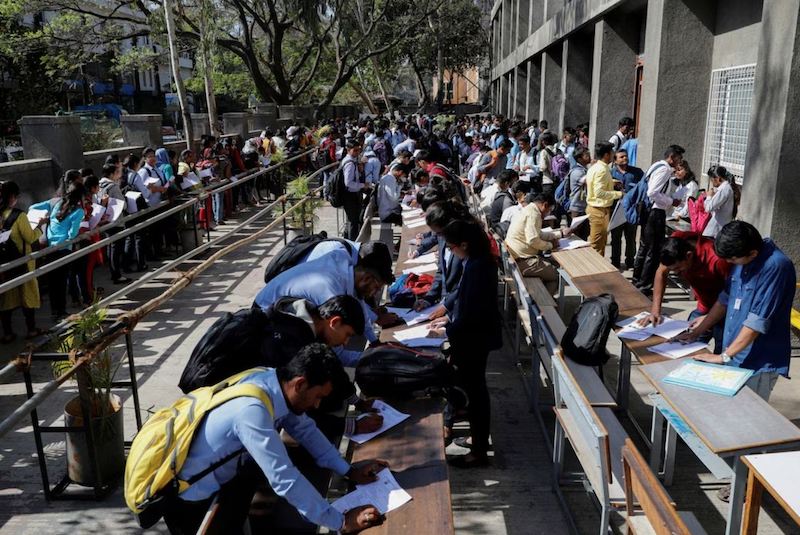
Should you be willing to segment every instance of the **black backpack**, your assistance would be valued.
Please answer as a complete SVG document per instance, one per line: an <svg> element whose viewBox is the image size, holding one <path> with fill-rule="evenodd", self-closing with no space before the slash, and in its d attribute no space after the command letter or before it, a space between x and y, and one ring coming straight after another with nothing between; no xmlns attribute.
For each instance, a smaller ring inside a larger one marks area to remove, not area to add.
<svg viewBox="0 0 800 535"><path fill-rule="evenodd" d="M561 346L566 356L577 363L592 366L601 366L606 363L609 357L606 351L606 344L611 330L618 316L619 309L614 297L609 294L602 294L595 297L587 298L577 309L561 341Z"/></svg>
<svg viewBox="0 0 800 535"><path fill-rule="evenodd" d="M0 244L0 265L11 262L23 257L24 255L17 247L11 239L10 234L7 240ZM0 233L10 231L22 211L13 207L9 215L2 223L0 229ZM0 273L0 281L7 281L27 272L27 266L23 264L10 270Z"/></svg>
<svg viewBox="0 0 800 535"><path fill-rule="evenodd" d="M394 398L410 398L424 396L441 396L447 398L457 409L468 406L468 399L465 392L456 386L456 370L442 355L423 353L407 347L393 344L387 344L365 350L358 362L355 374L355 378L364 395Z"/></svg>
<svg viewBox="0 0 800 535"><path fill-rule="evenodd" d="M328 238L327 233L323 231L319 233L306 236L299 236L295 238L282 248L274 258L269 263L265 271L264 278L264 282L268 283L280 274L289 269L297 265L308 252L320 243L327 241L336 241L342 243L347 248L348 252L352 254L352 245L345 240L338 238Z"/></svg>
<svg viewBox="0 0 800 535"><path fill-rule="evenodd" d="M347 191L345 184L345 182L343 166L340 165L336 170L334 175L330 183L329 200L330 204L335 208L343 207Z"/></svg>

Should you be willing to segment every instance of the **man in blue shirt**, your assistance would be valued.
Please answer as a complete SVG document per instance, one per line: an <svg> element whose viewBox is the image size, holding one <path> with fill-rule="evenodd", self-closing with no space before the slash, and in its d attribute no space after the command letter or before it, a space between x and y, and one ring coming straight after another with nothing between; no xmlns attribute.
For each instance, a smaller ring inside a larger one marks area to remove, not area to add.
<svg viewBox="0 0 800 535"><path fill-rule="evenodd" d="M255 305L265 311L282 297L292 297L305 299L318 307L332 297L339 295L348 295L358 298L365 313L365 324L364 335L370 343L377 342L378 338L374 330L373 323L378 317L364 301L373 296L385 285L392 282L391 265L386 265L373 255L367 255L354 266L352 262L352 256L345 250L335 250L315 260L302 263L282 273L270 281L256 296ZM348 351L338 346L335 350L346 366L354 365L362 352Z"/></svg>
<svg viewBox="0 0 800 535"><path fill-rule="evenodd" d="M694 341L718 323L725 320L721 355L706 353L696 356L697 360L754 370L755 374L747 383L761 398L768 400L779 375L788 376L791 353L790 334L790 319L796 284L796 273L792 262L769 238L763 239L752 224L741 221L732 221L722 228L714 244L715 253L721 258L734 265L727 280L725 288L708 314L698 318L690 324L691 331L679 338Z"/></svg>
<svg viewBox="0 0 800 535"><path fill-rule="evenodd" d="M219 498L215 520L233 533L239 533L246 520L252 498L264 475L277 496L283 497L311 522L334 531L357 531L382 523L384 518L374 506L357 507L343 515L328 503L290 461L278 429L283 428L312 455L319 466L330 469L360 485L376 480L375 474L389 464L376 459L356 469L345 460L305 413L315 407L332 391L334 379L345 370L328 347L322 344L312 344L301 349L289 363L276 369L266 368L243 379L240 384L253 384L265 391L272 404L272 412L256 397L238 397L206 413L205 419L193 437L188 455L178 475L181 480L187 480L236 453L241 452L183 491L165 513L165 521L172 535L196 533L214 497Z"/></svg>
<svg viewBox="0 0 800 535"><path fill-rule="evenodd" d="M622 237L625 237L625 261L627 269L632 269L637 249L636 244L636 237L637 227L627 222L611 231L611 263L619 269L621 267ZM644 174L643 170L629 163L629 156L626 150L621 149L616 152L614 164L611 169L612 178L622 183L622 191L627 194L641 180Z"/></svg>

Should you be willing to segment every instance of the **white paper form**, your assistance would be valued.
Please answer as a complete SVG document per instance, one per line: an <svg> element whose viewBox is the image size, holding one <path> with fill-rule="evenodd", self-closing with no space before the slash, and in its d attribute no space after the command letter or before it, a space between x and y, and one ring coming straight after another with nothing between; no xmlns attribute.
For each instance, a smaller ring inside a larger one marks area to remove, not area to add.
<svg viewBox="0 0 800 535"><path fill-rule="evenodd" d="M414 266L403 270L403 274L411 274L409 273L421 274L438 271L438 263L432 263L419 266Z"/></svg>
<svg viewBox="0 0 800 535"><path fill-rule="evenodd" d="M90 218L88 223L88 227L90 230L96 228L106 210L102 205L93 203L92 206L92 214Z"/></svg>
<svg viewBox="0 0 800 535"><path fill-rule="evenodd" d="M110 221L113 222L117 221L123 212L123 209L126 203L122 200L110 197L109 196L106 211L109 216Z"/></svg>
<svg viewBox="0 0 800 535"><path fill-rule="evenodd" d="M412 326L417 324L426 322L430 320L430 316L440 305L436 304L424 309L417 311L411 310L403 315L402 317L408 326Z"/></svg>
<svg viewBox="0 0 800 535"><path fill-rule="evenodd" d="M572 219L572 221L569 227L570 230L574 230L583 223L583 222L588 220L589 216L585 215L586 216L580 216Z"/></svg>
<svg viewBox="0 0 800 535"><path fill-rule="evenodd" d="M421 219L414 220L406 224L407 228L411 229L412 228L416 228L424 226L427 224L425 218L419 218Z"/></svg>
<svg viewBox="0 0 800 535"><path fill-rule="evenodd" d="M30 209L27 214L28 221L33 229L35 229L41 219L47 217L49 214L48 210Z"/></svg>
<svg viewBox="0 0 800 535"><path fill-rule="evenodd" d="M656 326L652 325L642 326L638 326L635 322L648 316L649 312L643 312L632 318L618 322L617 326L621 326L624 328L616 334L618 338L643 341L652 336L658 336L662 338L669 339L674 337L686 331L689 326L690 322L674 319L664 316L661 324Z"/></svg>
<svg viewBox="0 0 800 535"><path fill-rule="evenodd" d="M427 337L430 331L428 325L421 325L397 331L393 335L396 340L409 347L440 347L447 338L437 338Z"/></svg>
<svg viewBox="0 0 800 535"><path fill-rule="evenodd" d="M10 237L12 232L11 230L6 230L8 231L0 232L0 244L4 243L9 240Z"/></svg>
<svg viewBox="0 0 800 535"><path fill-rule="evenodd" d="M580 239L568 238L560 238L559 241L559 245L558 250L563 251L578 249L579 248L588 246L591 244L588 242Z"/></svg>
<svg viewBox="0 0 800 535"><path fill-rule="evenodd" d="M132 214L138 212L137 200L142 196L142 192L136 192L130 191L125 194L128 214Z"/></svg>
<svg viewBox="0 0 800 535"><path fill-rule="evenodd" d="M373 400L373 407L383 418L383 424L378 430L370 433L354 434L344 434L347 438L359 444L362 444L388 430L409 418L409 414L402 413L386 403L380 400ZM369 415L371 413L364 413L358 418L360 419Z"/></svg>
<svg viewBox="0 0 800 535"><path fill-rule="evenodd" d="M403 219L413 219L418 217L423 214L423 210L420 208L416 208L414 209L408 209L401 212Z"/></svg>
<svg viewBox="0 0 800 535"><path fill-rule="evenodd" d="M616 205L609 222L608 233L623 225L627 222L623 206L623 202L621 201Z"/></svg>
<svg viewBox="0 0 800 535"><path fill-rule="evenodd" d="M406 264L425 264L434 263L438 261L437 256L435 252L431 252L420 256L416 258L406 260Z"/></svg>
<svg viewBox="0 0 800 535"><path fill-rule="evenodd" d="M681 342L674 342L672 343L664 343L648 348L652 352L673 359L681 358L700 350L707 349L709 344L700 342L689 343L685 344Z"/></svg>
<svg viewBox="0 0 800 535"><path fill-rule="evenodd" d="M383 515L398 508L412 499L410 495L400 486L389 469L386 468L377 474L378 480L372 483L357 486L356 490L342 497L331 504L334 508L343 513L360 506L371 505L376 507Z"/></svg>

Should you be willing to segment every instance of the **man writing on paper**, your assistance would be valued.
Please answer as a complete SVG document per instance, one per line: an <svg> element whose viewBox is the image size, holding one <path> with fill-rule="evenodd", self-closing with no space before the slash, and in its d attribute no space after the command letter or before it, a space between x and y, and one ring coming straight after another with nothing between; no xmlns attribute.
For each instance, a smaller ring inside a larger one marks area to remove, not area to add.
<svg viewBox="0 0 800 535"><path fill-rule="evenodd" d="M215 521L237 534L246 521L253 495L264 476L276 494L286 499L309 521L335 531L359 531L383 522L384 516L373 506L357 507L343 514L334 509L316 490L291 462L277 429L280 425L311 454L319 466L328 468L358 484L365 484L376 480L375 474L389 464L383 460L373 460L357 468L350 465L316 427L314 423L305 413L318 405L331 391L334 378L343 373L342 365L328 347L321 344L312 344L303 348L287 364L276 369L268 368L250 375L240 382L256 385L267 394L272 405L271 411L258 398L238 397L210 410L194 436L188 455L178 475L182 481L186 481L234 453L244 449L240 455L221 465L179 494L174 504L167 509L164 519L172 535L195 534L214 497L219 498Z"/></svg>
<svg viewBox="0 0 800 535"><path fill-rule="evenodd" d="M711 310L724 288L732 265L718 257L714 250L714 240L704 237L700 233L687 231L678 231L665 241L661 249L660 266L655 277L652 309L650 315L638 321L639 326L645 326L649 324L658 325L663 322L661 307L670 273L680 274L690 285L697 300L697 307L689 316L689 322L707 314ZM720 322L708 332L699 337L700 341L707 342L713 337L715 342L715 354L722 353L724 322Z"/></svg>
<svg viewBox="0 0 800 535"><path fill-rule="evenodd" d="M558 289L558 271L540 254L545 251L549 251L559 246L559 238L568 237L571 233L570 228L546 232L542 230L542 221L554 210L556 203L554 196L548 193L541 193L512 220L506 238L506 244L509 250L519 262L522 275L526 277L539 277L553 296Z"/></svg>
<svg viewBox="0 0 800 535"><path fill-rule="evenodd" d="M622 198L621 184L614 181L611 174L610 165L613 159L614 151L613 145L608 142L596 143L595 150L596 163L588 170L585 181L587 194L586 199L586 212L589 217L590 231L589 241L592 247L601 257L605 257L605 249L607 241L609 222L614 201Z"/></svg>
<svg viewBox="0 0 800 535"><path fill-rule="evenodd" d="M721 355L701 354L694 358L707 362L735 366L756 371L746 385L767 401L779 375L788 376L791 352L790 335L790 318L796 283L796 274L792 262L769 238L763 239L752 224L740 221L732 221L723 227L714 244L716 255L733 265L724 289L707 315L696 318L690 326L691 331L675 338L693 342L719 322L725 322Z"/></svg>

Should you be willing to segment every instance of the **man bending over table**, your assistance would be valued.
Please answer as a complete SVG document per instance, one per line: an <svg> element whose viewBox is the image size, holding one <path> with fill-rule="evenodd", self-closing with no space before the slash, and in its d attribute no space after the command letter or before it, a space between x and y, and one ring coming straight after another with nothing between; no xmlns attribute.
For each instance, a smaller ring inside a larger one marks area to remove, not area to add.
<svg viewBox="0 0 800 535"><path fill-rule="evenodd" d="M663 322L661 308L670 273L680 274L690 285L697 300L697 307L689 316L690 322L707 314L713 307L724 288L732 265L718 257L714 250L714 239L703 237L701 233L686 231L676 231L661 246L660 265L656 273L654 284L653 305L650 315L638 321L639 325L644 326L649 324L658 325ZM721 321L698 339L707 343L713 336L715 344L714 354L722 353L724 321Z"/></svg>

